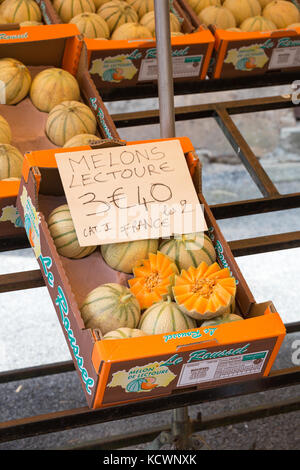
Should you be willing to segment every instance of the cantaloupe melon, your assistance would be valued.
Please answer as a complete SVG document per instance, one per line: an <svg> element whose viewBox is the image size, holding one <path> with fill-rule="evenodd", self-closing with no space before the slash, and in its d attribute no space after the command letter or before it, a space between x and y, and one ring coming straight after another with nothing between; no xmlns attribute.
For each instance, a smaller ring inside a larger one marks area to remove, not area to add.
<svg viewBox="0 0 300 470"><path fill-rule="evenodd" d="M150 30L146 27L138 23L126 23L116 28L111 37L112 40L126 40L143 39L152 38L152 34Z"/></svg>
<svg viewBox="0 0 300 470"><path fill-rule="evenodd" d="M111 34L120 26L125 23L135 23L139 22L139 18L134 8L130 6L127 2L118 0L113 0L107 3L106 3L99 8L97 12L107 23L110 29Z"/></svg>
<svg viewBox="0 0 300 470"><path fill-rule="evenodd" d="M183 330L191 329L196 327L196 321L184 314L177 304L171 300L170 296L165 301L163 300L154 304L150 307L142 314L138 327L148 335L163 334Z"/></svg>
<svg viewBox="0 0 300 470"><path fill-rule="evenodd" d="M85 133L90 134L95 134L97 125L95 116L90 108L86 105L77 101L64 101L52 109L49 114L46 123L46 134L53 143L59 146L63 146L69 139L77 135Z"/></svg>
<svg viewBox="0 0 300 470"><path fill-rule="evenodd" d="M262 10L264 9L267 4L272 2L274 0L259 0Z"/></svg>
<svg viewBox="0 0 300 470"><path fill-rule="evenodd" d="M64 23L68 23L73 17L81 13L88 12L95 13L96 9L95 5L93 0L53 0L53 6Z"/></svg>
<svg viewBox="0 0 300 470"><path fill-rule="evenodd" d="M126 0L126 2L134 8L140 18L150 11L154 11L154 0Z"/></svg>
<svg viewBox="0 0 300 470"><path fill-rule="evenodd" d="M209 265L216 261L216 253L213 244L208 236L204 233L191 234L187 234L162 241L159 247L159 251L167 255L174 260L179 270L183 269L187 269L191 266L197 267L203 260Z"/></svg>
<svg viewBox="0 0 300 470"><path fill-rule="evenodd" d="M155 33L155 15L154 11L151 11L147 13L140 19L140 24L148 28L151 32L154 37ZM173 32L180 32L181 30L181 24L179 20L175 14L171 12L170 13L170 31Z"/></svg>
<svg viewBox="0 0 300 470"><path fill-rule="evenodd" d="M122 339L138 337L142 336L146 336L146 333L140 330L140 329L124 327L121 327L116 330L108 332L103 336L103 340Z"/></svg>
<svg viewBox="0 0 300 470"><path fill-rule="evenodd" d="M80 89L77 81L75 77L67 71L61 68L52 67L44 70L37 74L33 80L30 90L30 98L35 107L41 111L48 112L63 101L70 100L78 101L80 98Z"/></svg>
<svg viewBox="0 0 300 470"><path fill-rule="evenodd" d="M0 144L0 180L1 180L13 177L19 178L21 177L23 161L23 157L19 150L15 147L9 144Z"/></svg>
<svg viewBox="0 0 300 470"><path fill-rule="evenodd" d="M284 0L274 0L265 7L263 11L263 16L267 19L271 21L280 29L286 28L290 24L299 22L300 18L300 14L298 9L292 2Z"/></svg>
<svg viewBox="0 0 300 470"><path fill-rule="evenodd" d="M107 3L112 0L93 0L94 4L96 8L97 9L98 9L103 5L106 3Z"/></svg>
<svg viewBox="0 0 300 470"><path fill-rule="evenodd" d="M10 126L6 119L2 116L0 114L0 144L10 144L12 135Z"/></svg>
<svg viewBox="0 0 300 470"><path fill-rule="evenodd" d="M134 277L128 280L131 292L135 295L140 305L141 309L146 309L155 303L165 299L170 295L172 295L172 287L174 283L175 276L178 272L178 269L174 261L166 255L158 251L156 254L152 253L149 253L148 258L139 261L132 269Z"/></svg>
<svg viewBox="0 0 300 470"><path fill-rule="evenodd" d="M217 263L208 266L204 261L197 268L191 267L187 270L182 270L180 275L175 276L175 283L173 288L173 292L175 300L181 309L188 315L197 320L208 319L227 313L233 313L235 304L236 286L235 278L231 276L228 268L221 269Z"/></svg>
<svg viewBox="0 0 300 470"><path fill-rule="evenodd" d="M110 31L108 26L105 20L99 15L95 13L84 12L77 15L71 19L69 23L75 24L79 30L85 37L93 39L94 38L103 38L108 39L110 35Z"/></svg>
<svg viewBox="0 0 300 470"><path fill-rule="evenodd" d="M63 147L67 147L69 148L73 147L77 147L85 145L90 145L93 143L101 142L101 138L95 135L91 134L80 134L73 137L66 142L63 146Z"/></svg>
<svg viewBox="0 0 300 470"><path fill-rule="evenodd" d="M2 15L0 17L0 24L8 24L9 22L7 18Z"/></svg>
<svg viewBox="0 0 300 470"><path fill-rule="evenodd" d="M86 328L99 328L103 335L109 332L125 327L135 329L139 322L141 313L139 304L137 300L127 287L114 283L106 283L92 290L86 297L80 308L81 315Z"/></svg>
<svg viewBox="0 0 300 470"><path fill-rule="evenodd" d="M196 7L195 6L194 10L197 15L205 8L209 6L221 6L221 0L198 0Z"/></svg>
<svg viewBox="0 0 300 470"><path fill-rule="evenodd" d="M37 3L33 0L5 0L0 7L0 15L6 17L9 23L19 23L25 21L36 21L40 22L42 19L42 15L39 7Z"/></svg>
<svg viewBox="0 0 300 470"><path fill-rule="evenodd" d="M244 319L240 316L236 314L233 313L229 314L231 313L227 314L224 314L209 320L204 321L201 325L201 327L213 326L217 326L224 323L228 323L242 320Z"/></svg>
<svg viewBox="0 0 300 470"><path fill-rule="evenodd" d="M300 28L300 21L299 23L295 23L288 25L286 29L289 29Z"/></svg>
<svg viewBox="0 0 300 470"><path fill-rule="evenodd" d="M39 26L44 24L42 22L34 21L25 21L20 23L20 26L24 27L29 26Z"/></svg>
<svg viewBox="0 0 300 470"><path fill-rule="evenodd" d="M101 253L103 258L107 264L115 270L127 273L131 273L134 266L141 260L148 257L149 253L156 253L158 248L158 240L154 239L150 239L146 240L141 240L125 242L113 244L107 244L101 246Z"/></svg>
<svg viewBox="0 0 300 470"><path fill-rule="evenodd" d="M58 253L65 257L73 259L80 259L94 252L97 247L95 246L81 247L79 244L70 210L67 204L63 204L54 209L50 214L47 221L48 227Z"/></svg>
<svg viewBox="0 0 300 470"><path fill-rule="evenodd" d="M236 27L236 21L234 16L231 11L226 8L222 6L210 6L205 8L204 8L198 16L203 23L208 26L211 25L215 25L219 29L226 29Z"/></svg>
<svg viewBox="0 0 300 470"><path fill-rule="evenodd" d="M258 0L225 0L223 6L231 11L235 18L237 26L238 26L246 19L250 17L259 16L262 10L260 4Z"/></svg>
<svg viewBox="0 0 300 470"><path fill-rule="evenodd" d="M29 91L31 84L31 77L30 73L28 69L23 63L18 60L11 58L4 58L0 60L0 85L5 86L5 104L10 104L8 105L16 104L26 97Z"/></svg>
<svg viewBox="0 0 300 470"><path fill-rule="evenodd" d="M256 17L251 17L244 20L240 25L241 30L250 32L255 31L272 31L277 29L275 24L271 21L261 16L254 16Z"/></svg>

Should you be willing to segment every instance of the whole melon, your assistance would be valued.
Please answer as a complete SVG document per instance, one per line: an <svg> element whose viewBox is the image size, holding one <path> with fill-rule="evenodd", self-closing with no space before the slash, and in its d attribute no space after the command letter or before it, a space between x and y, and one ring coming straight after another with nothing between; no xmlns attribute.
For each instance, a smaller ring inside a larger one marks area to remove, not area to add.
<svg viewBox="0 0 300 470"><path fill-rule="evenodd" d="M128 4L127 2L118 0L113 0L107 3L106 3L99 8L97 12L107 23L109 27L111 35L119 26L125 23L138 23L139 19L138 15L133 7Z"/></svg>
<svg viewBox="0 0 300 470"><path fill-rule="evenodd" d="M89 134L80 134L73 137L66 142L63 146L64 147L68 147L68 148L72 147L76 147L88 145L91 145L92 143L101 142L101 138L95 135Z"/></svg>
<svg viewBox="0 0 300 470"><path fill-rule="evenodd" d="M175 261L179 272L183 269L187 269L191 266L197 267L203 260L209 265L216 261L216 253L213 244L208 236L203 233L198 233L196 234L189 234L163 241L159 247L159 251L168 256Z"/></svg>
<svg viewBox="0 0 300 470"><path fill-rule="evenodd" d="M72 18L69 23L75 24L79 30L85 37L90 38L103 38L108 39L110 35L110 31L108 26L106 22L99 14L86 12L85 13L81 13Z"/></svg>
<svg viewBox="0 0 300 470"><path fill-rule="evenodd" d="M0 24L8 24L9 22L6 17L5 17L1 15L0 18Z"/></svg>
<svg viewBox="0 0 300 470"><path fill-rule="evenodd" d="M137 262L148 257L149 253L156 253L158 248L158 240L154 239L150 239L146 240L141 240L111 244L101 245L101 254L104 260L109 266L118 271L128 273L132 273L132 269Z"/></svg>
<svg viewBox="0 0 300 470"><path fill-rule="evenodd" d="M148 28L151 32L154 37L155 33L155 15L154 11L151 11L147 13L140 19L140 24ZM181 26L180 22L176 16L171 11L170 14L170 31L173 32L180 32L181 30Z"/></svg>
<svg viewBox="0 0 300 470"><path fill-rule="evenodd" d="M197 5L194 9L197 15L205 8L209 6L221 6L221 0L198 0Z"/></svg>
<svg viewBox="0 0 300 470"><path fill-rule="evenodd" d="M54 209L50 214L47 221L48 227L58 253L65 257L73 259L79 259L89 255L98 247L94 246L81 247L79 244L74 225L68 205L64 204Z"/></svg>
<svg viewBox="0 0 300 470"><path fill-rule="evenodd" d="M52 67L44 70L37 74L33 80L30 90L30 98L35 107L44 112L49 112L57 105L63 101L70 100L78 101L80 98L80 89L76 78L66 70L59 68Z"/></svg>
<svg viewBox="0 0 300 470"><path fill-rule="evenodd" d="M2 116L0 114L0 144L10 144L12 135L11 132L10 126L6 119Z"/></svg>
<svg viewBox="0 0 300 470"><path fill-rule="evenodd" d="M106 3L107 3L112 0L93 0L96 10L97 9L99 8Z"/></svg>
<svg viewBox="0 0 300 470"><path fill-rule="evenodd" d="M242 31L252 32L257 31L272 31L277 29L275 24L271 21L261 16L254 16L256 17L252 17L248 18L241 23L240 27Z"/></svg>
<svg viewBox="0 0 300 470"><path fill-rule="evenodd" d="M46 134L53 143L59 146L63 146L69 139L77 135L85 133L88 134L95 134L97 125L95 116L90 108L86 105L80 102L70 100L72 101L64 101L56 106L50 111L46 124Z"/></svg>
<svg viewBox="0 0 300 470"><path fill-rule="evenodd" d="M147 334L140 330L135 328L121 327L116 330L108 332L103 336L103 340L120 339L132 338L134 337L147 336L145 335Z"/></svg>
<svg viewBox="0 0 300 470"><path fill-rule="evenodd" d="M300 23L295 23L288 25L288 27L286 29L300 28Z"/></svg>
<svg viewBox="0 0 300 470"><path fill-rule="evenodd" d="M150 11L154 11L154 0L126 0L128 4L132 6L135 10L140 18Z"/></svg>
<svg viewBox="0 0 300 470"><path fill-rule="evenodd" d="M150 307L142 314L138 327L140 329L146 334L151 335L169 333L182 330L186 330L194 328L197 326L196 321L190 317L184 314L175 302L172 302L169 296L168 299L157 302Z"/></svg>
<svg viewBox="0 0 300 470"><path fill-rule="evenodd" d="M139 304L137 300L127 287L114 283L106 283L92 290L86 297L80 308L81 315L86 328L99 328L103 335L109 332L125 327L135 329L139 322L141 313Z"/></svg>
<svg viewBox="0 0 300 470"><path fill-rule="evenodd" d="M300 14L298 9L292 2L284 0L274 0L265 7L263 11L263 16L267 19L271 21L280 29L286 28L290 24L299 22L300 18Z"/></svg>
<svg viewBox="0 0 300 470"><path fill-rule="evenodd" d="M6 179L14 177L17 178L21 178L22 169L23 161L23 157L19 150L13 146L9 144L0 144L0 180Z"/></svg>
<svg viewBox="0 0 300 470"><path fill-rule="evenodd" d="M250 17L259 16L262 10L260 4L258 0L225 0L223 6L231 11L235 18L237 26L238 26L246 19Z"/></svg>
<svg viewBox="0 0 300 470"><path fill-rule="evenodd" d="M219 29L225 29L225 30L229 28L236 27L236 21L234 16L230 10L225 7L221 6L209 6L202 10L200 14L198 15L201 21L207 26L211 25L215 25Z"/></svg>
<svg viewBox="0 0 300 470"><path fill-rule="evenodd" d="M6 17L9 23L20 23L26 21L36 21L40 22L42 19L42 15L39 6L35 0L5 0L0 7L0 15Z"/></svg>
<svg viewBox="0 0 300 470"><path fill-rule="evenodd" d="M95 13L96 9L93 0L53 0L53 6L64 23L68 23L73 17L81 13L88 12Z"/></svg>
<svg viewBox="0 0 300 470"><path fill-rule="evenodd" d="M266 5L272 2L274 0L259 0L262 10L264 9Z"/></svg>
<svg viewBox="0 0 300 470"><path fill-rule="evenodd" d="M227 313L211 319L209 320L204 321L201 325L201 327L212 326L217 326L221 324L226 323L238 321L242 320L244 319L240 316L236 314L232 313Z"/></svg>
<svg viewBox="0 0 300 470"><path fill-rule="evenodd" d="M5 87L6 100L5 103L9 105L16 104L26 97L29 91L31 84L31 77L30 73L28 69L23 63L18 60L11 58L4 58L0 60L0 83L3 82Z"/></svg>
<svg viewBox="0 0 300 470"><path fill-rule="evenodd" d="M24 27L29 26L39 26L44 24L42 22L34 21L25 21L20 23L20 26Z"/></svg>
<svg viewBox="0 0 300 470"><path fill-rule="evenodd" d="M116 28L111 37L112 40L130 40L152 38L152 34L150 30L146 27L138 23L126 23Z"/></svg>

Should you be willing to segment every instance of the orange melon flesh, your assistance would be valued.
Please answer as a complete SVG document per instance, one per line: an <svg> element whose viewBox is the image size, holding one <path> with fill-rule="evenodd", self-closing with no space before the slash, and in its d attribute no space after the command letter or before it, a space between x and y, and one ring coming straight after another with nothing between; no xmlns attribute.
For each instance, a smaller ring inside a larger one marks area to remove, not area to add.
<svg viewBox="0 0 300 470"><path fill-rule="evenodd" d="M175 284L173 287L173 292L175 300L185 313L195 319L212 318L231 311L234 304L236 292L236 282L234 277L232 277L228 268L220 268L217 262L208 266L204 261L196 268L192 266L187 270L182 270L180 275L175 276Z"/></svg>
<svg viewBox="0 0 300 470"><path fill-rule="evenodd" d="M133 267L134 278L128 280L128 282L131 292L135 295L139 302L141 308L145 309L149 307L154 303L165 299L170 293L171 288L174 282L174 276L179 273L177 267L172 259L158 251L156 254L152 253L149 253L148 259L140 260L137 265Z"/></svg>

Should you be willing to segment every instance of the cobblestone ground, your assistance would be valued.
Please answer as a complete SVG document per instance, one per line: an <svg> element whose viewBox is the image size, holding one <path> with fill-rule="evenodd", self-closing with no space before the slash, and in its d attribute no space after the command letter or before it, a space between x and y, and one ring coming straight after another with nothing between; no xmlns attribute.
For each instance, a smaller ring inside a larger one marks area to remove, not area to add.
<svg viewBox="0 0 300 470"><path fill-rule="evenodd" d="M11 293L1 294L0 311L1 316L0 343L0 371L69 360L70 356L46 289L41 288ZM236 116L232 119L282 194L300 190L300 129L291 110L279 110ZM252 198L261 196L257 188L213 119L176 123L176 136L189 136L203 165L203 192L209 204ZM238 258L238 262L257 302L272 299L284 322L299 321L299 281L300 249L277 252ZM18 418L71 408L85 406L85 400L77 375L72 373L0 385L0 421ZM285 449L294 450L299 449L299 413L293 413L239 424L203 432L201 436L207 449ZM85 441L97 439L170 423L171 412L165 412L126 420L17 441L0 445L0 449L38 449L66 447ZM300 230L300 208L288 211L220 221L220 226L227 240L231 240ZM275 401L299 397L299 386L191 407L190 414L194 419L199 411L208 416ZM176 97L175 106L185 106L200 103L269 96L291 93L291 86L243 91ZM31 252L24 250L7 254L1 254L0 274L36 268L36 262ZM286 338L276 361L275 368L289 367L300 359L295 350L299 335L293 334ZM147 100L108 104L111 114L158 108L158 100ZM122 139L133 140L160 138L159 125L142 127L137 130L133 128L119 129ZM144 444L131 448L142 449Z"/></svg>

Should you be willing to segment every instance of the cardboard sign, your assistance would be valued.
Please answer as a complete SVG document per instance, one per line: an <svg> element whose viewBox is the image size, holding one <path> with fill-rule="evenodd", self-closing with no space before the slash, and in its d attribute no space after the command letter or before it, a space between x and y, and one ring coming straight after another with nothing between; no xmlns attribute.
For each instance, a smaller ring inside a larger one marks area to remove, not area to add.
<svg viewBox="0 0 300 470"><path fill-rule="evenodd" d="M167 238L172 235L203 231L207 229L202 209L192 181L182 148L178 139L159 142L154 142L124 146L56 154L57 164L79 242L81 246L95 245L153 238Z"/></svg>

